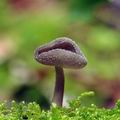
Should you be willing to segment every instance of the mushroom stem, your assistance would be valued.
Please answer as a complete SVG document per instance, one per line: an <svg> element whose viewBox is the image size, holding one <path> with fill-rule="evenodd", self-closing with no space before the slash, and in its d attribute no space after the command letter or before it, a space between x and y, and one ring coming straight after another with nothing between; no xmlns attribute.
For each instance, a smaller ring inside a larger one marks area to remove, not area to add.
<svg viewBox="0 0 120 120"><path fill-rule="evenodd" d="M63 68L61 67L55 67L56 75L56 81L55 85L54 94L52 102L56 103L58 106L62 106L63 99L64 89L64 75Z"/></svg>

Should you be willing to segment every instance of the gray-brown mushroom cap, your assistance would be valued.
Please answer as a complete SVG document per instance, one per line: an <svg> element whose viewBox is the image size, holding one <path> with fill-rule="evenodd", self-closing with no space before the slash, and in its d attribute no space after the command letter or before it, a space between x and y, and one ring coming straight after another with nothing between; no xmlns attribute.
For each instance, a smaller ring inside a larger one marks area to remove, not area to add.
<svg viewBox="0 0 120 120"><path fill-rule="evenodd" d="M35 50L35 59L40 63L47 65L56 66L66 68L83 68L87 63L86 57L84 55L76 43L70 39L65 37L60 37L62 38L57 38L57 39L43 46L41 46Z"/></svg>

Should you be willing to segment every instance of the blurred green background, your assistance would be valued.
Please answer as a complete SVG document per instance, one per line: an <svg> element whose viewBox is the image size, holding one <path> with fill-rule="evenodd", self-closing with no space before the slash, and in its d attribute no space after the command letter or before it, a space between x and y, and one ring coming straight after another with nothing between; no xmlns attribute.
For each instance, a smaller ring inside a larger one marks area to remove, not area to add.
<svg viewBox="0 0 120 120"><path fill-rule="evenodd" d="M96 93L92 101L94 101L97 105L107 107L113 107L116 100L120 98L120 32L120 4L119 0L0 0L0 100L10 100L14 99L20 101L20 100L40 102L40 105L46 104L46 101L51 101L53 93L55 81L55 72L53 67L41 65L34 60L34 52L35 48L41 45L51 41L58 37L69 37L78 43L81 49L84 53L88 60L88 65L84 69L80 70L73 70L65 69L65 78L66 76L64 104L67 106L67 102L73 98L79 95L83 92L92 90ZM89 98L86 103L91 101Z"/></svg>

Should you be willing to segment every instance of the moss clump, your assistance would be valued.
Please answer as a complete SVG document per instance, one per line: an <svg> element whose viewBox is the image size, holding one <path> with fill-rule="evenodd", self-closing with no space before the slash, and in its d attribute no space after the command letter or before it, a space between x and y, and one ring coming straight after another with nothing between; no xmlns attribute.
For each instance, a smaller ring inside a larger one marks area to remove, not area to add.
<svg viewBox="0 0 120 120"><path fill-rule="evenodd" d="M70 102L70 107L68 108L62 107L64 108L59 107L54 104L52 104L50 110L46 111L40 109L39 105L33 102L34 103L29 103L27 104L23 102L18 104L14 101L9 105L5 102L0 103L0 120L120 120L120 101L118 101L115 108L111 109L99 108L95 105L93 104L88 105L90 106L83 106L81 103L81 98L94 94L92 92L88 92L83 94L79 97L76 99Z"/></svg>

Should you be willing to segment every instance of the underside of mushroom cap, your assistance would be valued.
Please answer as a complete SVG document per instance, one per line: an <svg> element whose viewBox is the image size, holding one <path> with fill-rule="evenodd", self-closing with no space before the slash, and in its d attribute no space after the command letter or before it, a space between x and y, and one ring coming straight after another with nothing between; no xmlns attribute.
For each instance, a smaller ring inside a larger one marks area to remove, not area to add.
<svg viewBox="0 0 120 120"><path fill-rule="evenodd" d="M87 61L84 55L79 48L75 42L68 38L64 37L60 38L58 38L55 40L47 44L36 49L35 54L35 59L39 62L46 65L58 66L66 68L80 68L84 67L87 63Z"/></svg>

